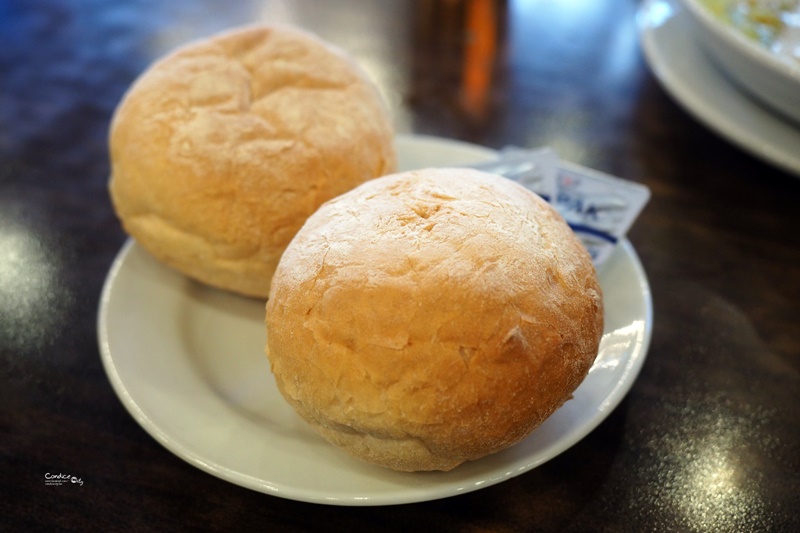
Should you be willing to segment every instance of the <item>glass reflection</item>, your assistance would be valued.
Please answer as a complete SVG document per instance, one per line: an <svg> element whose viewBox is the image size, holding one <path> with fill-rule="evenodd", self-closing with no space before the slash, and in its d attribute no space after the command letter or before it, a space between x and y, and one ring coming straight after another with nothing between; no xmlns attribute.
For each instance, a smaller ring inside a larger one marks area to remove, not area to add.
<svg viewBox="0 0 800 533"><path fill-rule="evenodd" d="M722 431L707 436L686 462L677 474L676 485L673 497L678 508L688 523L699 530L711 531L716 530L743 531L754 525L752 521L753 517L763 515L761 502L757 492L740 483L744 476L740 476L738 470L738 459L734 453L740 439L735 430L731 432Z"/></svg>
<svg viewBox="0 0 800 533"><path fill-rule="evenodd" d="M501 83L506 43L508 6L506 0L471 0L460 2L444 0L425 1L417 0L414 4L412 26L413 39L411 93L411 104L417 106L430 106L449 121L455 120L464 124L481 125L490 118L504 88Z"/></svg>
<svg viewBox="0 0 800 533"><path fill-rule="evenodd" d="M514 104L514 116L508 118L510 124L531 124L521 132L527 146L549 145L556 149L563 159L592 166L607 153L602 144L620 133L620 114L635 96L639 73L640 53L634 16L635 6L600 2L525 0L516 0L509 3L508 101ZM595 132L590 143L586 132Z"/></svg>
<svg viewBox="0 0 800 533"><path fill-rule="evenodd" d="M72 299L64 288L57 285L58 257L54 250L49 249L36 233L15 223L3 221L4 232L0 233L0 333L1 345L14 351L27 351L41 348L53 340L65 314L66 303Z"/></svg>
<svg viewBox="0 0 800 533"><path fill-rule="evenodd" d="M765 446L763 426L775 414L756 407L741 404L722 394L694 396L689 394L684 405L675 415L680 416L683 426L680 431L659 436L652 444L659 452L660 459L655 480L659 487L657 504L668 509L682 530L693 531L770 531L769 517L759 484L763 482L765 474L758 469L758 450Z"/></svg>

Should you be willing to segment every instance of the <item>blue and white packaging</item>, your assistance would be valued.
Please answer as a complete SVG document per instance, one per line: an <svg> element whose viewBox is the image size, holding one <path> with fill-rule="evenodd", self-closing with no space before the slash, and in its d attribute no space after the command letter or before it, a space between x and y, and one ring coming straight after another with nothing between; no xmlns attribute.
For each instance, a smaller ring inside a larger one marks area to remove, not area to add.
<svg viewBox="0 0 800 533"><path fill-rule="evenodd" d="M558 173L559 159L555 151L547 147L529 150L513 147L502 149L500 158L488 162L469 165L475 169L498 174L518 182L534 192L550 203L557 193L556 177Z"/></svg>
<svg viewBox="0 0 800 533"><path fill-rule="evenodd" d="M516 181L538 194L556 208L579 237L589 252L596 267L600 267L609 257L619 241L623 239L650 198L650 191L646 186L578 165L560 161L555 151L547 147L530 150L513 147L502 149L497 160L472 166L477 169L499 174Z"/></svg>
<svg viewBox="0 0 800 533"><path fill-rule="evenodd" d="M557 178L557 192L552 203L579 237L590 253L596 266L601 265L609 257L617 243L624 237L650 198L650 191L646 186L583 167L561 162Z"/></svg>

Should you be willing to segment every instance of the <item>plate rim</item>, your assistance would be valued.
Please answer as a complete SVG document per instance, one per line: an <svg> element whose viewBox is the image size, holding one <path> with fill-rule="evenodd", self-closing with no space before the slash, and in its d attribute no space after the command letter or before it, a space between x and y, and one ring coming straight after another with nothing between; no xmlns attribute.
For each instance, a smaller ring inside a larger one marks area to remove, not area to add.
<svg viewBox="0 0 800 533"><path fill-rule="evenodd" d="M682 32L689 33L689 14L678 0L646 0L636 13L636 23L645 59L655 77L673 99L693 117L720 136L749 154L795 177L800 177L800 155L778 148L774 142L763 142L759 135L719 108L719 101L700 94L695 90L702 79L704 84L712 83L716 87L724 87L727 94L735 96L741 114L764 121L771 128L787 129L800 140L800 131L788 119L784 119L754 101L729 81L724 76L705 54L696 38L689 34L683 43L706 68L699 72L695 69L691 80L683 79L669 61L664 59L661 41L665 39L676 39L673 33L664 31L665 24L674 24ZM668 37L660 37L663 33Z"/></svg>
<svg viewBox="0 0 800 533"><path fill-rule="evenodd" d="M127 411L145 432L170 452L194 467L228 482L256 491L286 499L311 503L342 506L381 506L423 502L446 498L470 492L503 482L534 469L563 453L596 429L624 399L636 381L647 357L652 336L653 322L653 310L652 295L646 272L632 244L626 239L621 239L620 244L637 275L637 283L645 314L642 341L623 377L618 380L614 389L608 395L599 414L592 417L591 421L569 438L560 442L557 451L538 461L532 462L521 468L487 480L479 486L469 486L465 483L460 488L453 490L427 490L416 487L402 488L398 492L409 492L404 496L383 496L375 498L339 498L335 496L316 496L305 490L293 490L204 459L169 437L141 408L129 391L117 368L110 348L108 308L110 304L115 283L128 257L138 245L130 236L115 256L102 288L97 317L98 340L103 367L115 393ZM495 150L466 142L425 135L405 135L397 135L396 142L427 146L431 143L468 150L480 151L486 155L497 154Z"/></svg>

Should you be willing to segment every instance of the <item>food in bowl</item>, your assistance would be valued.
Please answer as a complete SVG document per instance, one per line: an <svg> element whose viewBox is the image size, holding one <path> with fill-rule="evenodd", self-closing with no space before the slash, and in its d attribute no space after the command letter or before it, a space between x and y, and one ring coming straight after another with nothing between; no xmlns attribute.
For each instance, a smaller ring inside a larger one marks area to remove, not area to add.
<svg viewBox="0 0 800 533"><path fill-rule="evenodd" d="M800 64L800 0L700 0L707 8L724 22L739 30L744 35L763 45L766 49L770 50L778 56Z"/></svg>
<svg viewBox="0 0 800 533"><path fill-rule="evenodd" d="M797 56L797 37L798 0L774 0L770 2L763 0L681 0L692 23L694 33L714 64L719 67L728 78L746 94L782 119L788 119L800 125L800 61L791 58ZM775 52L780 49L781 55Z"/></svg>

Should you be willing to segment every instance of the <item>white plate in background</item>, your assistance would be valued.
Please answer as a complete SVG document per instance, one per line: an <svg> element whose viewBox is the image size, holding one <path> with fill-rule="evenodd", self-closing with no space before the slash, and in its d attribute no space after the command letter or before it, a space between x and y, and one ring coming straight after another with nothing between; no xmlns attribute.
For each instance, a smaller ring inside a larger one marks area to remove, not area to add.
<svg viewBox="0 0 800 533"><path fill-rule="evenodd" d="M668 92L690 113L720 135L752 154L784 170L800 175L800 129L789 121L753 100L735 86L712 62L704 52L693 34L691 21L677 0L646 0L638 14L638 23L644 54L654 74Z"/></svg>

